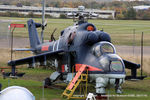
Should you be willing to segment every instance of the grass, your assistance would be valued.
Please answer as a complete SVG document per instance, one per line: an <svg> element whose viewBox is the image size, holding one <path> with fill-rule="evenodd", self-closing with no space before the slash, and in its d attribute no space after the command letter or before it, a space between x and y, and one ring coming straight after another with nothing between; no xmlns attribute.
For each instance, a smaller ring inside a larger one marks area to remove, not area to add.
<svg viewBox="0 0 150 100"><path fill-rule="evenodd" d="M133 34L135 29L135 45L140 45L141 34L143 31L144 35L144 45L146 46L150 46L150 39L149 41L150 35L150 21L134 20L89 20L89 22L95 24L97 28L97 29L102 30L102 29L106 32L110 34L112 39L112 42L117 45L132 45L133 43L133 39L134 35ZM50 39L50 35L53 31L56 27L57 29L57 30L55 34L55 37L58 39L60 32L69 26L73 25L73 23L72 19L47 19L47 27L45 29L44 34L44 38L46 39ZM28 37L28 32L27 28L18 28L16 29L15 30L14 35L20 37ZM26 24L26 21L30 19L28 18L9 18L1 17L0 20L5 19L18 20L20 20L12 23L21 23ZM35 21L41 23L41 19L36 18ZM41 30L39 27L38 32L40 35Z"/></svg>
<svg viewBox="0 0 150 100"><path fill-rule="evenodd" d="M150 79L144 79L146 80L138 81L126 81L123 85L123 94L119 95L115 94L114 89L114 88L109 90L109 95L114 96L109 98L111 99L109 100L144 100L149 100L150 98L150 89L149 91L150 83ZM32 78L31 77L35 75L33 73L29 78L28 76L28 80L25 78L24 77L20 79L2 79L2 77L0 77L0 83L4 84L3 85L3 89L7 87L9 83L9 86L13 86L15 85L24 87L30 90L36 98L36 100L43 100L42 81L37 81L38 79L39 77L35 77L37 78L37 80L32 80ZM65 85L60 85L65 87L61 88L56 88L56 85L55 88L46 88L44 91L44 96L45 100L67 100L60 97L63 91L63 89L67 86ZM92 92L95 91L94 87L88 87L90 88L89 91L90 92L92 88ZM25 73L27 69L24 69ZM30 72L34 72L33 70ZM95 85L91 85L89 86L93 86ZM35 71L37 70L36 68ZM107 92L108 94L108 89ZM46 71L45 73L47 73Z"/></svg>
<svg viewBox="0 0 150 100"><path fill-rule="evenodd" d="M2 82L3 88L6 88L8 86L8 82L9 82L9 86L15 86L13 85L17 86L21 86L24 87L28 89L32 92L36 99L37 100L41 100L43 99L42 88L42 84L44 83L37 81L30 80L16 79L5 79L5 80L1 78L0 79L1 84ZM44 92L44 96L45 100L57 100L55 99L59 100L63 100L60 96L60 95L63 91L64 90L59 90L59 91L56 89L45 89Z"/></svg>

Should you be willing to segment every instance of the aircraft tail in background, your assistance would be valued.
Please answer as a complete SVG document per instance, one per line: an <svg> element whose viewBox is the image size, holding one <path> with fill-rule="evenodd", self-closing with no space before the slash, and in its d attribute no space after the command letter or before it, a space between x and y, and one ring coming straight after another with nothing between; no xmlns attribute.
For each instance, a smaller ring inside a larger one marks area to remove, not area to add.
<svg viewBox="0 0 150 100"><path fill-rule="evenodd" d="M39 38L38 33L36 29L37 28L42 26L42 24L36 23L31 19L27 21L28 27L29 38L30 44L30 48L32 49L36 49L39 44L40 46L41 42Z"/></svg>

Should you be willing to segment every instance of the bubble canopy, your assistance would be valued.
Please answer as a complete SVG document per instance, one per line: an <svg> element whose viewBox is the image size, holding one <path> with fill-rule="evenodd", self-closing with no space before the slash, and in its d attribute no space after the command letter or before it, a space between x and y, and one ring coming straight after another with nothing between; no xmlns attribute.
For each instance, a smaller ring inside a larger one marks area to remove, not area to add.
<svg viewBox="0 0 150 100"><path fill-rule="evenodd" d="M114 46L114 45L109 42L104 41L102 42L96 43L93 47L92 51L95 56L99 57L104 54L116 54L116 50Z"/></svg>

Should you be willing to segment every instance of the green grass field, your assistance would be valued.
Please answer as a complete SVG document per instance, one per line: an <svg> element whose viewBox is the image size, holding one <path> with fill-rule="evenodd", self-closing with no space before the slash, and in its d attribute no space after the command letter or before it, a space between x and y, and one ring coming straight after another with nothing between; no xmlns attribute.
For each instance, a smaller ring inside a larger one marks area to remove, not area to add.
<svg viewBox="0 0 150 100"><path fill-rule="evenodd" d="M134 41L133 37L134 37L133 31L135 30L135 40L134 44L136 45L140 45L141 35L142 31L144 34L144 45L149 46L150 46L150 21L134 20L89 20L89 22L95 24L97 28L97 29L102 30L103 28L103 30L111 35L112 41L115 45L133 45L133 41ZM45 29L44 34L44 38L46 39L50 39L50 35L53 31L56 27L57 29L55 36L58 39L60 32L69 26L73 25L73 23L72 19L46 19L47 21L47 27ZM28 37L28 32L27 28L17 28L19 29L15 29L14 35L16 36L23 37ZM1 17L0 20L7 19L16 20L20 20L12 23L22 23L26 24L26 21L30 18L9 18ZM41 19L37 19L36 17L35 21L40 23L41 21ZM39 35L42 29L38 29Z"/></svg>
<svg viewBox="0 0 150 100"><path fill-rule="evenodd" d="M5 79L2 78L2 76L0 76L0 82L3 86L3 89L9 86L20 86L24 87L28 89L32 92L36 99L37 100L42 100L43 98L43 90L42 92L43 88L42 87L43 83L43 79L48 76L49 76L52 71L41 69L31 69L24 68L17 70L20 72L24 72L26 73L24 77L23 78L13 79L9 78ZM45 100L54 100L56 99L61 100L65 100L61 98L60 95L63 91L64 90L50 89L44 89L44 96ZM6 71L8 71L7 69Z"/></svg>
<svg viewBox="0 0 150 100"><path fill-rule="evenodd" d="M32 69L22 68L24 69L19 69L19 72L26 72L26 74L23 78L15 79L2 79L2 77L0 77L0 83L4 84L3 85L3 89L7 87L8 85L11 86L15 85L20 86L21 86L25 87L31 91L36 98L36 100L43 100L43 92L42 87L43 81L42 81L46 76L50 75L51 71L46 70L42 69ZM115 97L111 97L108 99L113 100L150 100L150 89L149 91L150 83L150 79L148 78L142 81L126 81L123 85L123 94L119 95L115 94L114 89L115 88L111 88L109 91L109 95ZM62 92L63 94L63 89L65 89L66 85L59 84L54 87L56 88L48 88L44 89L44 100L67 100L61 97ZM89 85L90 87L89 92L91 92L95 91L94 86L95 85ZM58 88L60 85L64 87ZM108 89L107 92L108 94ZM94 87L91 87L92 86Z"/></svg>

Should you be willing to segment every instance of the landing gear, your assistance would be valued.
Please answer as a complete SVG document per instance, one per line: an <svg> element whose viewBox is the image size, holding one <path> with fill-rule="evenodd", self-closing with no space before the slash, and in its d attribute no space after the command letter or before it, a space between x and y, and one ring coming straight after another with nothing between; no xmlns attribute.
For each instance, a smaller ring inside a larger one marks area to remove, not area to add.
<svg viewBox="0 0 150 100"><path fill-rule="evenodd" d="M118 94L122 94L123 93L122 90L121 86L119 86L115 88L116 93Z"/></svg>
<svg viewBox="0 0 150 100"><path fill-rule="evenodd" d="M120 80L121 79L116 79L115 84L116 84L115 89L116 93L118 94L122 94L123 92L122 93L122 89L119 83L121 82L119 82Z"/></svg>
<svg viewBox="0 0 150 100"><path fill-rule="evenodd" d="M44 88L48 88L51 84L51 81L49 77L45 79L44 82Z"/></svg>
<svg viewBox="0 0 150 100"><path fill-rule="evenodd" d="M46 78L44 81L44 87L46 88L50 86L51 84L52 86L52 82L53 83L59 78L61 74L60 73L56 71L57 72L53 72L50 76L51 77Z"/></svg>
<svg viewBox="0 0 150 100"><path fill-rule="evenodd" d="M95 86L96 90L96 93L99 94L105 95L106 93L105 88L107 84L106 85L106 80L104 78L98 77L96 80L96 88Z"/></svg>
<svg viewBox="0 0 150 100"><path fill-rule="evenodd" d="M96 90L96 93L99 94L105 95L106 93L106 92L105 90L106 86L111 86L115 87L115 90L117 94L122 94L123 92L122 91L121 84L125 81L122 79L111 79L99 77L96 79L96 88L95 86Z"/></svg>

